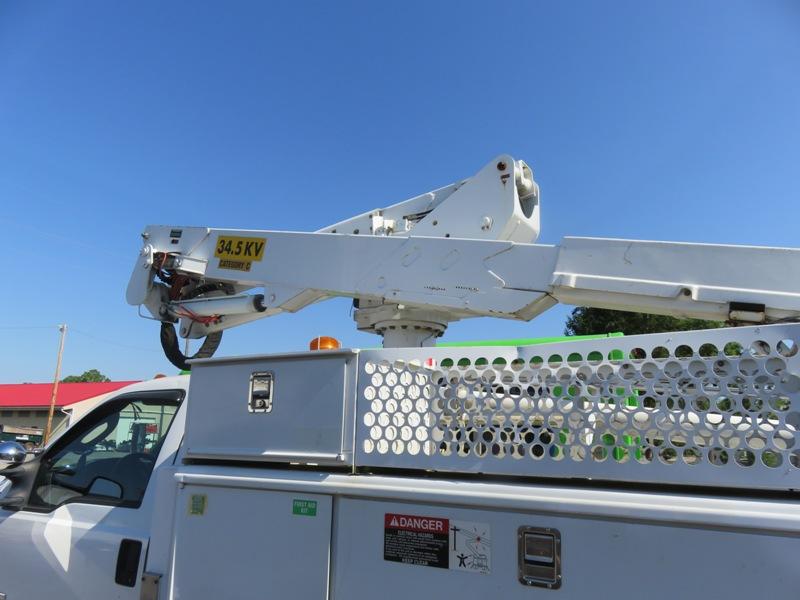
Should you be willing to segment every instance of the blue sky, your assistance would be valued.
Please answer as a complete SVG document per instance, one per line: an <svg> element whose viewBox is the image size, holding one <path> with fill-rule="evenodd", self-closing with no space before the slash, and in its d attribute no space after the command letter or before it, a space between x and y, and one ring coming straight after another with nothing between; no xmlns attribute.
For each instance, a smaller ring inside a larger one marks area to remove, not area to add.
<svg viewBox="0 0 800 600"><path fill-rule="evenodd" d="M401 200L473 174L498 153L507 152L530 163L542 188L542 243L556 243L564 234L786 246L797 246L800 154L800 5L796 1L721 1L693 2L292 2L272 3L130 2L0 2L0 225L3 253L0 290L0 382L51 380L61 321L69 325L63 374L97 368L115 379L142 378L174 370L161 355L156 324L139 318L124 299L125 287L147 223L310 231L357 213ZM354 331L348 300L334 300L293 315L276 317L226 332L220 354L301 350L315 334L335 335L351 346L377 345L379 339ZM568 308L555 308L530 324L475 319L450 326L448 340L560 334Z"/></svg>

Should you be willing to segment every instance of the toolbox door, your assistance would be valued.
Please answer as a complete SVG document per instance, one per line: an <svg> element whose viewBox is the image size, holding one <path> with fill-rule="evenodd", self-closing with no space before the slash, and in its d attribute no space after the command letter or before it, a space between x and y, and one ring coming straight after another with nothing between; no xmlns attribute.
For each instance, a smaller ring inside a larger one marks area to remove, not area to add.
<svg viewBox="0 0 800 600"><path fill-rule="evenodd" d="M323 600L328 597L329 565L332 513L331 496L226 487L215 487L189 484L179 490L177 500L172 598L188 600L234 598L238 600L279 598L289 600Z"/></svg>

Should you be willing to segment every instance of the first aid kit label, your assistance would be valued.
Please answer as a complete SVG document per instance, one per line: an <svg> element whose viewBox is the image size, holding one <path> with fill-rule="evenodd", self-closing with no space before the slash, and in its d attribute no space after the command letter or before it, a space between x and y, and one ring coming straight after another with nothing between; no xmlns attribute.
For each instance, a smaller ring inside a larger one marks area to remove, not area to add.
<svg viewBox="0 0 800 600"><path fill-rule="evenodd" d="M189 499L188 508L188 514L192 515L201 516L205 514L207 506L207 496L204 494L192 494Z"/></svg>
<svg viewBox="0 0 800 600"><path fill-rule="evenodd" d="M313 517L317 515L317 501L300 499L294 499L293 502L292 511L294 515L309 516Z"/></svg>
<svg viewBox="0 0 800 600"><path fill-rule="evenodd" d="M428 516L388 513L384 514L384 560L420 566L424 566L488 574L491 568L491 555L490 532L488 524Z"/></svg>

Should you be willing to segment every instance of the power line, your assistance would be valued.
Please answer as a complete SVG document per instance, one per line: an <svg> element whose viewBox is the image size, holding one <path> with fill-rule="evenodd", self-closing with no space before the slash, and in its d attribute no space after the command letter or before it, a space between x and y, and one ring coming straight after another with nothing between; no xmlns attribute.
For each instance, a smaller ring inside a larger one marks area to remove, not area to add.
<svg viewBox="0 0 800 600"><path fill-rule="evenodd" d="M72 328L71 331L85 337L101 343L105 344L138 351L147 352L152 352L153 348L142 348L121 343L111 340L99 337L84 331Z"/></svg>
<svg viewBox="0 0 800 600"><path fill-rule="evenodd" d="M0 330L19 330L42 329L55 329L57 330L61 325L55 325L32 326L0 326Z"/></svg>
<svg viewBox="0 0 800 600"><path fill-rule="evenodd" d="M70 331L72 332L101 343L127 349L143 352L152 352L154 348L145 348L134 346L103 338L82 330L70 326ZM8 326L0 325L0 330L58 330L62 325L55 324L53 325L25 325L21 326L11 325Z"/></svg>
<svg viewBox="0 0 800 600"><path fill-rule="evenodd" d="M120 343L115 341L102 338L81 330L72 327L70 332L72 332L102 343L119 347L144 352L152 352L154 348L143 348Z"/></svg>

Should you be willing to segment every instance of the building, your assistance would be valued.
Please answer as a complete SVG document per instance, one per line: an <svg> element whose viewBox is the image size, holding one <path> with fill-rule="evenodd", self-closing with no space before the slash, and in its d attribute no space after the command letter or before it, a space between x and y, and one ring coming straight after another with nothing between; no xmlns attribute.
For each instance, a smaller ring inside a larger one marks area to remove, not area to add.
<svg viewBox="0 0 800 600"><path fill-rule="evenodd" d="M26 383L24 384L0 384L0 439L15 439L21 442L39 442L46 426L53 387L53 383ZM59 383L53 420L53 429L66 420L73 407L84 406L93 406L114 391L136 382L132 381L116 382L68 383Z"/></svg>

